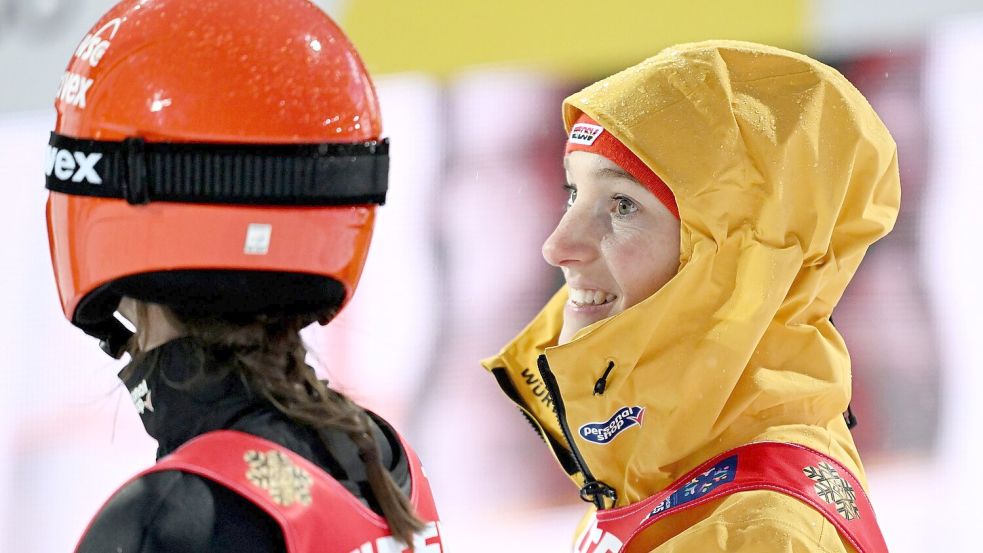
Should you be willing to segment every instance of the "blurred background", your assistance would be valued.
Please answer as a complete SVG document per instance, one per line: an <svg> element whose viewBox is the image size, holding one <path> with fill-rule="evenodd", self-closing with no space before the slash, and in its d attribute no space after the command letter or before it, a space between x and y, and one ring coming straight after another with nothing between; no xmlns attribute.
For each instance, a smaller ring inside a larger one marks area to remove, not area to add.
<svg viewBox="0 0 983 553"><path fill-rule="evenodd" d="M318 365L333 385L390 419L408 436L426 463L440 506L448 552L567 551L584 505L544 447L478 364L520 330L559 285L559 276L540 258L539 247L562 213L562 129L559 106L563 96L678 42L716 38L752 40L801 51L837 67L865 94L892 132L899 146L904 205L895 231L872 249L834 315L853 357L855 436L866 464L873 502L889 546L893 552L972 551L983 488L975 462L983 455L983 378L981 258L983 175L983 0L747 0L589 2L578 0L419 1L341 0L317 2L346 29L376 80L393 149L389 202L380 212L374 244L356 299L332 325L305 331ZM121 368L62 317L49 265L43 211L42 152L54 120L53 99L58 80L78 42L112 0L0 0L0 183L7 191L0 223L0 352L0 551L68 552L97 508L122 481L154 460L155 444L147 437L114 374Z"/></svg>

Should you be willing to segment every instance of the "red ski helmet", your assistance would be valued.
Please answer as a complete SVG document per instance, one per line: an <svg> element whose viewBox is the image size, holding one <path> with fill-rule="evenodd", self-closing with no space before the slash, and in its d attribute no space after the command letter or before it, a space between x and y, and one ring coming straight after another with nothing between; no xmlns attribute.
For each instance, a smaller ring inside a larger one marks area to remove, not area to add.
<svg viewBox="0 0 983 553"><path fill-rule="evenodd" d="M334 21L307 0L236 1L123 0L100 19L78 46L61 81L55 103L58 116L46 157L47 216L51 259L64 313L76 326L101 339L107 352L118 357L129 334L113 316L121 296L209 313L310 312L346 303L356 288L370 242L376 205L384 203L388 174L388 142L382 139L377 93L356 51Z"/></svg>

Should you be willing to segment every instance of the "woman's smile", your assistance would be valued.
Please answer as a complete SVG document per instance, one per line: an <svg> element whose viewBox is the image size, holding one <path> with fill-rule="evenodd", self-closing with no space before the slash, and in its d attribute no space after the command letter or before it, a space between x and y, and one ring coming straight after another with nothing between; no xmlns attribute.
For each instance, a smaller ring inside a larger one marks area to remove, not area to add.
<svg viewBox="0 0 983 553"><path fill-rule="evenodd" d="M568 299L564 311L564 327L580 329L611 316L621 311L617 305L620 296L606 291L594 288L579 288L568 284Z"/></svg>
<svg viewBox="0 0 983 553"><path fill-rule="evenodd" d="M569 301L576 307L598 307L609 304L615 300L618 296L599 290L580 289L571 287L569 290Z"/></svg>

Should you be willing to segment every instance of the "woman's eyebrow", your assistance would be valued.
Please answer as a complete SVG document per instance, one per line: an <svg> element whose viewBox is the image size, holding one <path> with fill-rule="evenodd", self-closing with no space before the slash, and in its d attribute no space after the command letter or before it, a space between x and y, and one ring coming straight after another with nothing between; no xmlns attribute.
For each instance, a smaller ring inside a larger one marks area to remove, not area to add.
<svg viewBox="0 0 983 553"><path fill-rule="evenodd" d="M638 183L636 178L620 167L604 167L596 170L596 177L605 177L626 178Z"/></svg>

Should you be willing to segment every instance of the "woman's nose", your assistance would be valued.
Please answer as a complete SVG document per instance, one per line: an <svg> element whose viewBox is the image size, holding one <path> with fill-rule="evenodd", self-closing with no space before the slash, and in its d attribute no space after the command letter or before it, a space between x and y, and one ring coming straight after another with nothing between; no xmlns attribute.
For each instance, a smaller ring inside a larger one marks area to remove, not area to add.
<svg viewBox="0 0 983 553"><path fill-rule="evenodd" d="M551 265L558 267L563 267L578 263L588 262L596 256L598 244L589 219L589 213L572 206L563 216L551 235L547 238L542 247L542 253L545 260Z"/></svg>

